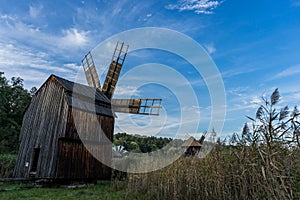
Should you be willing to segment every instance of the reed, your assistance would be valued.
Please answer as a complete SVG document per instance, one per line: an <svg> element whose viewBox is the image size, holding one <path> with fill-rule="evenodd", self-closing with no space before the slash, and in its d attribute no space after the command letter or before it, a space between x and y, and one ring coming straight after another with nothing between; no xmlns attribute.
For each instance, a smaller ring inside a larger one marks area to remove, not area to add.
<svg viewBox="0 0 300 200"><path fill-rule="evenodd" d="M195 157L182 157L172 164L160 170L148 173L138 174L127 174L127 181L121 181L115 180L112 185L116 188L126 189L128 199L136 198L143 199L300 199L300 189L299 184L300 176L300 152L298 148L293 150L277 146L272 153L273 155L265 155L260 152L266 151L266 147L236 146L231 147L218 145L209 156L202 159Z"/></svg>

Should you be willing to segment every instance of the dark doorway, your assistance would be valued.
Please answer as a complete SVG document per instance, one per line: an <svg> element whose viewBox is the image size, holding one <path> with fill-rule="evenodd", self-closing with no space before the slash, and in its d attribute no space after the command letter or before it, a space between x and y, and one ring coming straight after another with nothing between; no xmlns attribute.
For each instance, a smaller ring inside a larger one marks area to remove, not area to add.
<svg viewBox="0 0 300 200"><path fill-rule="evenodd" d="M30 175L33 175L33 177L36 173L38 162L40 150L40 148L34 148L33 150L32 157L32 161L30 171Z"/></svg>

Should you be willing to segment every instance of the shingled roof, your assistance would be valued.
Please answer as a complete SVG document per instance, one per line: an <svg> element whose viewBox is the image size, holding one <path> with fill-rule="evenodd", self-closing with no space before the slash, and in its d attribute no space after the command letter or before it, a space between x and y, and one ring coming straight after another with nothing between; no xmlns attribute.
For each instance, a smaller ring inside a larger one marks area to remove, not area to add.
<svg viewBox="0 0 300 200"><path fill-rule="evenodd" d="M89 86L73 82L57 76L55 75L51 75L50 77L52 76L63 86L66 91L70 93L79 95L81 96L90 98L90 99L105 103L110 104L111 104L110 100L98 89L97 88L89 87Z"/></svg>
<svg viewBox="0 0 300 200"><path fill-rule="evenodd" d="M110 101L99 89L91 87L78 83L73 82L57 76L52 74L36 93L37 94L43 87L47 82L53 80L57 82L60 86L64 88L65 93L66 97L66 100L69 106L75 108L85 111L102 115L113 116L115 116L114 115L111 109L111 103Z"/></svg>
<svg viewBox="0 0 300 200"><path fill-rule="evenodd" d="M194 137L190 137L189 139L184 142L181 146L182 147L201 147L202 146Z"/></svg>

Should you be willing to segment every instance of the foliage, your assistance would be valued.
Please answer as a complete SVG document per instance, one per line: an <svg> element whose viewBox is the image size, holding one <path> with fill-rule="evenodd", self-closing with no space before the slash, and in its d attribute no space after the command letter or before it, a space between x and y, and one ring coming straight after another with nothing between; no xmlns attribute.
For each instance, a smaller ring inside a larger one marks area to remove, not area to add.
<svg viewBox="0 0 300 200"><path fill-rule="evenodd" d="M0 153L16 153L18 146L18 138L22 123L23 113L26 107L30 103L32 93L30 94L27 90L23 88L23 79L19 78L12 77L10 81L7 80L3 72L0 72ZM31 91L34 92L34 89Z"/></svg>
<svg viewBox="0 0 300 200"><path fill-rule="evenodd" d="M114 135L114 145L119 146L124 146L127 151L135 152L137 153L139 152L146 153L154 151L158 149L160 149L173 140L170 138L165 138L159 137L159 138L152 136L148 137L139 135L132 135L124 133L118 133Z"/></svg>

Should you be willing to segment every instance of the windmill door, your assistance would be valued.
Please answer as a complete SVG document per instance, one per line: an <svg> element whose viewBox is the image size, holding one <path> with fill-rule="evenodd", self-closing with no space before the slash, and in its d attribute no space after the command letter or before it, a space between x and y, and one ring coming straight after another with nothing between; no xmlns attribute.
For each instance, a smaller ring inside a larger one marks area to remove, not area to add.
<svg viewBox="0 0 300 200"><path fill-rule="evenodd" d="M40 148L34 148L33 151L32 155L32 159L30 171L30 175L31 177L35 177L37 169L38 162L39 158Z"/></svg>

